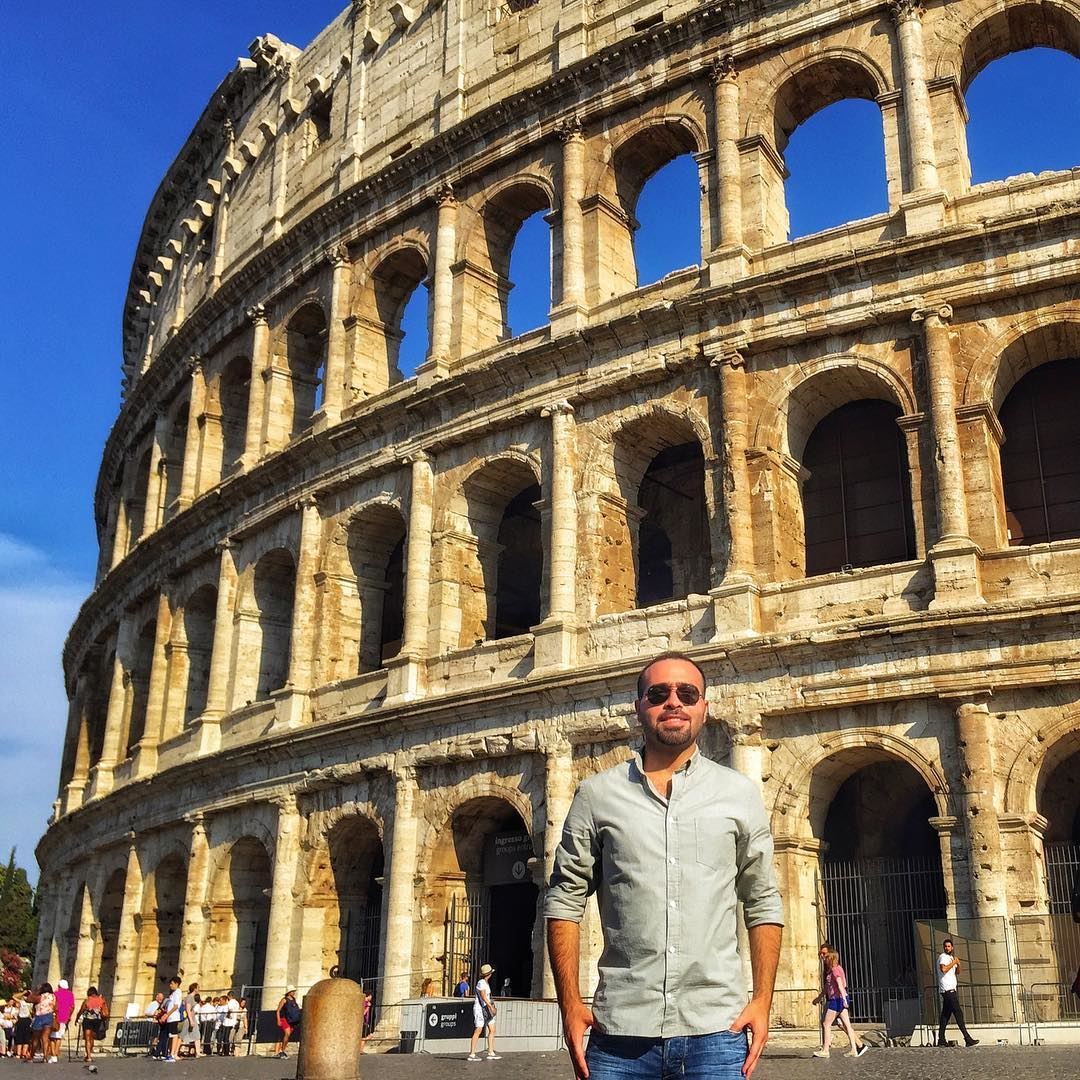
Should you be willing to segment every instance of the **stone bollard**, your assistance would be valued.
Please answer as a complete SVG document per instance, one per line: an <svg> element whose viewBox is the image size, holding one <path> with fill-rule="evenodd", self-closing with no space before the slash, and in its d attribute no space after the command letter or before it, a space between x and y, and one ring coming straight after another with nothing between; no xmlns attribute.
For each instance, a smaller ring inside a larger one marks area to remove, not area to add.
<svg viewBox="0 0 1080 1080"><path fill-rule="evenodd" d="M364 993L360 985L350 979L322 979L304 996L301 1039L296 1078L300 1080L360 1080L360 1043L363 1026Z"/></svg>

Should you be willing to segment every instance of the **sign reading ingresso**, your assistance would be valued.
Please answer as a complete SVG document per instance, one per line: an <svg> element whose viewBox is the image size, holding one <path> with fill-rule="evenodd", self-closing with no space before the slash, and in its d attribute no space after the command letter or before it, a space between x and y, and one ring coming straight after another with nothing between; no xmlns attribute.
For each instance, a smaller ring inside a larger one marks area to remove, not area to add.
<svg viewBox="0 0 1080 1080"><path fill-rule="evenodd" d="M525 883L531 881L528 865L528 861L534 857L531 838L524 832L508 832L489 835L486 840L484 859L484 884L488 886Z"/></svg>

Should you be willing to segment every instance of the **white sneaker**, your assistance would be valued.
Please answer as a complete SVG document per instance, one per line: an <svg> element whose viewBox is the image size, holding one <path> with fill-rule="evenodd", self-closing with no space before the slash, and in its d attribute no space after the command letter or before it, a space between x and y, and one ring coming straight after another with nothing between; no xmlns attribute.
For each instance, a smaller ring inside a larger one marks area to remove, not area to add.
<svg viewBox="0 0 1080 1080"><path fill-rule="evenodd" d="M48 1063L58 1063L58 1057L56 1056L50 1056L48 1059Z"/></svg>
<svg viewBox="0 0 1080 1080"><path fill-rule="evenodd" d="M485 1060L500 1060L501 1056L493 1052L488 1052Z"/></svg>
<svg viewBox="0 0 1080 1080"><path fill-rule="evenodd" d="M814 1052L813 1056L817 1058L829 1058L830 1052L822 1048Z"/></svg>
<svg viewBox="0 0 1080 1080"><path fill-rule="evenodd" d="M478 1061L483 1060L476 1054L469 1054L466 1060L469 1061Z"/></svg>

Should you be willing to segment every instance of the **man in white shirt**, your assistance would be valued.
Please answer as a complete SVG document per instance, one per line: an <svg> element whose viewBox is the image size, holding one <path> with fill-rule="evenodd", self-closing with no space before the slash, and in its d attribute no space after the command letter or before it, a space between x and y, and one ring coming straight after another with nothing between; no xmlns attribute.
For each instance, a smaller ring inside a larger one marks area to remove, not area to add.
<svg viewBox="0 0 1080 1080"><path fill-rule="evenodd" d="M966 1027L957 992L957 976L960 966L960 961L954 954L954 942L947 937L942 944L943 951L938 957L939 975L939 983L942 999L942 1004L939 1021L938 1046L946 1046L945 1035L946 1026L950 1018L954 1018L968 1048L975 1045L980 1041L971 1036Z"/></svg>

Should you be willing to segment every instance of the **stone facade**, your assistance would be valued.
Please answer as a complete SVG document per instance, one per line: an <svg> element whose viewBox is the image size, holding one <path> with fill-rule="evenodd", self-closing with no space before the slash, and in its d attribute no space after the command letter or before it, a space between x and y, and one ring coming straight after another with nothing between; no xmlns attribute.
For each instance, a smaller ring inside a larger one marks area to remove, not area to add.
<svg viewBox="0 0 1080 1080"><path fill-rule="evenodd" d="M1080 10L1067 3L610 3L444 0L424 6L352 4L304 51L263 36L224 80L154 198L137 251L124 318L125 401L106 445L95 504L101 546L100 579L74 625L63 657L71 706L56 815L38 849L43 890L37 976L98 982L116 1000L148 995L159 977L180 967L207 987L311 985L335 962L376 981L384 1005L459 975L457 945L497 957L515 993L551 994L536 904L576 782L629 753L634 677L645 656L668 647L689 650L710 676L707 750L762 785L789 915L779 985L814 986L817 940L832 927L822 872L829 859L925 858L945 891L922 915L1002 922L1006 981L1057 981L1046 845L1075 843L1080 765L1080 526L1068 526L1069 475L1039 505L1048 527L1041 537L1020 495L1025 438L1008 410L1022 390L1037 406L1066 392L1080 346L1080 179L1073 170L972 186L966 152L964 90L989 61L1037 44L1080 50ZM889 212L789 243L782 154L791 132L820 107L854 96L881 106ZM637 288L633 211L645 180L679 154L693 153L701 178L701 264ZM551 322L512 339L507 324L510 252L519 224L539 209L551 224ZM421 282L429 287L429 355L412 378L397 363L402 307ZM495 839L531 849L500 878ZM595 978L596 924L583 946L582 983ZM912 985L881 960L879 978Z"/></svg>

